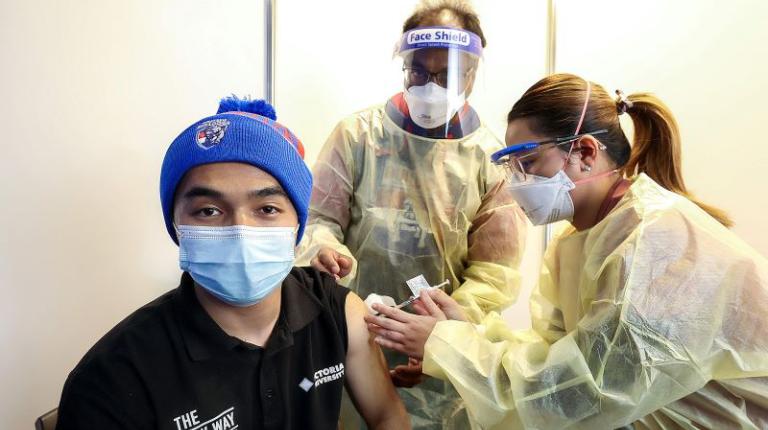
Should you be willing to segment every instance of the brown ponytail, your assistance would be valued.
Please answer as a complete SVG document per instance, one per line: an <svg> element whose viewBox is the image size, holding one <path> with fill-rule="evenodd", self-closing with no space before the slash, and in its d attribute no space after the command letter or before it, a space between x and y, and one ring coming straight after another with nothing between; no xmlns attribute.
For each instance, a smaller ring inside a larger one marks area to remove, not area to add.
<svg viewBox="0 0 768 430"><path fill-rule="evenodd" d="M727 214L722 210L699 201L688 192L682 176L681 149L681 140L677 123L668 107L654 95L647 93L637 93L629 96L625 109L632 119L634 127L634 136L630 157L623 170L628 177L641 172L646 174L664 188L688 198L725 226L730 227L733 223Z"/></svg>
<svg viewBox="0 0 768 430"><path fill-rule="evenodd" d="M645 93L634 94L625 99L614 100L600 85L592 83L590 99L581 129L582 133L606 128L607 133L600 135L600 140L606 147L607 154L628 177L643 172L664 188L688 198L725 226L731 226L732 222L724 211L696 200L686 189L681 171L681 156L680 137L677 124L670 110L655 96ZM526 91L508 114L508 122L521 118L529 118L534 132L551 137L572 135L579 120L586 95L586 80L571 74L555 74L542 79ZM633 121L635 133L632 147L620 126L619 115L626 111Z"/></svg>

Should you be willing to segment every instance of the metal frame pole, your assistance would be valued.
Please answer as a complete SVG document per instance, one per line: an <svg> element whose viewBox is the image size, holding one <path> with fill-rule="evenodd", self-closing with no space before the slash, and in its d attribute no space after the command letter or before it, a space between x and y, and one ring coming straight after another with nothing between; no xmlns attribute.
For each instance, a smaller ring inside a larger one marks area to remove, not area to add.
<svg viewBox="0 0 768 430"><path fill-rule="evenodd" d="M275 105L275 41L276 19L276 6L277 0L264 0L264 21L265 25L264 52L265 69L264 70L264 99L271 104Z"/></svg>
<svg viewBox="0 0 768 430"><path fill-rule="evenodd" d="M556 70L556 45L557 39L556 28L556 0L547 0L547 32L546 45L545 72L547 76L554 74ZM546 224L544 228L544 245L543 250L545 250L553 235L553 228L552 224Z"/></svg>

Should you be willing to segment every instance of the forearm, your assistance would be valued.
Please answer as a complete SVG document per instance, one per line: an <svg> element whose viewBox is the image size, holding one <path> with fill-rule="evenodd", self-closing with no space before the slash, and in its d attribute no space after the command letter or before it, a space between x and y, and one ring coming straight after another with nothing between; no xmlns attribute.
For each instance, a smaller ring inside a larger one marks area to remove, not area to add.
<svg viewBox="0 0 768 430"><path fill-rule="evenodd" d="M640 333L615 321L606 320L596 326L596 331L607 330L603 333L580 329L550 345L533 331L513 331L508 329L500 317L491 314L481 327L458 321L443 321L436 326L425 347L424 372L450 381L465 401L473 419L487 428L516 428L524 423L526 427L587 429L600 428L616 428L639 418L700 388L707 382L699 373L698 365L668 351L654 351L664 363L663 373L642 359L646 353L634 344Z"/></svg>
<svg viewBox="0 0 768 430"><path fill-rule="evenodd" d="M410 419L405 409L399 401L393 405L393 409L396 405L396 410L382 418L373 422L366 422L368 428L376 430L404 430L411 429L411 424Z"/></svg>
<svg viewBox="0 0 768 430"><path fill-rule="evenodd" d="M479 323L490 311L500 311L515 301L519 292L521 281L519 269L525 247L527 232L527 223L523 212L501 185L497 185L485 198L473 221L473 225L468 235L467 263L462 275L464 282L451 295L465 310L471 321Z"/></svg>
<svg viewBox="0 0 768 430"><path fill-rule="evenodd" d="M347 229L350 222L352 203L352 197L354 190L352 180L352 156L349 146L349 142L343 126L339 124L330 135L323 147L313 168L313 184L309 215L303 239L297 250L297 265L308 265L310 260L315 256L320 248L328 247L348 257L352 257L351 253L344 244Z"/></svg>
<svg viewBox="0 0 768 430"><path fill-rule="evenodd" d="M520 289L521 279L519 271L515 268L487 262L471 262L463 274L464 281L460 287L454 290L451 296L455 301L461 305L470 321L478 323L490 312L495 311L499 312L516 301Z"/></svg>
<svg viewBox="0 0 768 430"><path fill-rule="evenodd" d="M502 360L513 345L502 342L491 342L485 335L486 328L469 323L449 320L438 323L425 345L423 367L423 372L428 375L450 381L465 402L472 420L489 427L497 425L516 414L514 402L508 395L510 386L502 382L504 378L496 378L503 370ZM500 381L502 386L497 386Z"/></svg>

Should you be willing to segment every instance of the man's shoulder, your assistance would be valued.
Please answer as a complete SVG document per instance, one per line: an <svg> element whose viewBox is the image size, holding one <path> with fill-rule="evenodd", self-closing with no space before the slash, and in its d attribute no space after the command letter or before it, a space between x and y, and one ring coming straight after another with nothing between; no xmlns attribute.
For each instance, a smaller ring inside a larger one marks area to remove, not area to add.
<svg viewBox="0 0 768 430"><path fill-rule="evenodd" d="M294 267L283 284L283 299L282 304L289 329L295 333L304 332L304 327L313 327L311 332L321 336L323 342L328 341L327 347L331 345L336 341L340 341L339 347L346 352L348 341L347 326L346 303L350 290L337 284L333 276L310 267Z"/></svg>
<svg viewBox="0 0 768 430"><path fill-rule="evenodd" d="M487 156L505 147L503 143L485 123L481 123L477 130L470 135L468 141L474 142L480 150L482 150ZM489 156L488 158L490 163Z"/></svg>
<svg viewBox="0 0 768 430"><path fill-rule="evenodd" d="M136 357L140 357L145 353L157 353L158 339L168 336L170 322L172 321L171 312L172 301L177 290L173 290L166 293L138 309L122 320L97 341L85 355L72 372L72 376L96 370L107 364L113 367L121 363L125 363Z"/></svg>
<svg viewBox="0 0 768 430"><path fill-rule="evenodd" d="M337 125L337 130L343 130L354 135L365 132L369 132L372 125L376 125L377 126L382 123L385 114L384 111L384 104L377 104L357 111L346 116L339 121Z"/></svg>
<svg viewBox="0 0 768 430"><path fill-rule="evenodd" d="M342 121L360 121L369 122L373 120L382 118L385 113L385 104L381 103L377 103L379 104L372 105L359 110L352 113L343 118Z"/></svg>
<svg viewBox="0 0 768 430"><path fill-rule="evenodd" d="M312 267L294 267L289 274L284 283L289 288L294 288L299 289L323 306L327 306L334 303L339 303L343 304L350 290L345 287L338 285L336 281L332 275L318 270Z"/></svg>

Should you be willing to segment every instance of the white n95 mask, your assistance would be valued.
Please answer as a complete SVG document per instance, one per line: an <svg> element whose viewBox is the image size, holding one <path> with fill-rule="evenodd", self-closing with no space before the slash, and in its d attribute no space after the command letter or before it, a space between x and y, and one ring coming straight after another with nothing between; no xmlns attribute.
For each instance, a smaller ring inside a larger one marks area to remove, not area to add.
<svg viewBox="0 0 768 430"><path fill-rule="evenodd" d="M413 122L424 129L432 129L447 123L458 111L465 103L466 98L464 92L460 94L451 96L446 88L440 86L433 82L429 82L425 85L421 86L412 86L404 91L404 98L408 107L410 116Z"/></svg>
<svg viewBox="0 0 768 430"><path fill-rule="evenodd" d="M207 291L219 299L231 305L244 307L258 303L281 285L293 266L295 255L296 227L250 227L241 225L221 227L188 226L182 225L177 227L177 236L179 240L179 253L180 269L189 272L195 281Z"/></svg>
<svg viewBox="0 0 768 430"><path fill-rule="evenodd" d="M575 184L562 169L551 178L528 174L526 180L521 182L510 182L508 190L534 225L542 225L562 220L572 220L574 209L573 203L569 191L575 188Z"/></svg>

